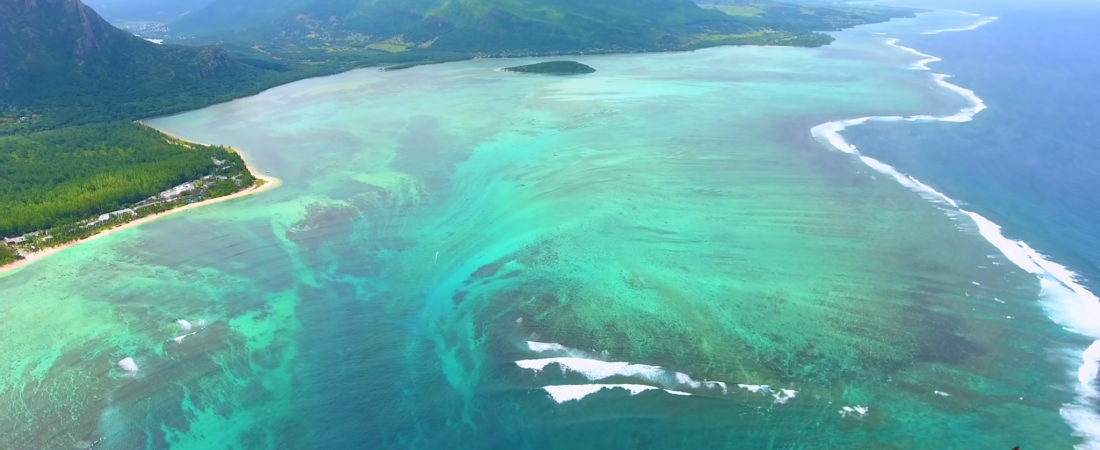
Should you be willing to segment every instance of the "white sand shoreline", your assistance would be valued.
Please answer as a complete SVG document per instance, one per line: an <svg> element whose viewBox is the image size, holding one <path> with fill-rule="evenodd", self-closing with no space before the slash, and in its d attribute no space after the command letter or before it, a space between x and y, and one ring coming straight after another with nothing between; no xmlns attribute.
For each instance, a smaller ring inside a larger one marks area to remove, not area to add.
<svg viewBox="0 0 1100 450"><path fill-rule="evenodd" d="M225 196L190 204L137 219L113 228L107 229L86 238L54 247L43 249L27 255L22 259L13 263L0 267L0 276L14 272L33 263L82 243L88 242L124 230L140 226L168 216L174 214L205 206L264 192L279 186L282 182L277 178L263 175L258 173L245 161L245 166L255 179L264 181L263 185L253 187ZM173 139L200 145L210 145L187 140L161 130L157 131ZM238 149L231 149L238 153L244 161L246 155ZM145 126L141 120L137 122Z"/></svg>

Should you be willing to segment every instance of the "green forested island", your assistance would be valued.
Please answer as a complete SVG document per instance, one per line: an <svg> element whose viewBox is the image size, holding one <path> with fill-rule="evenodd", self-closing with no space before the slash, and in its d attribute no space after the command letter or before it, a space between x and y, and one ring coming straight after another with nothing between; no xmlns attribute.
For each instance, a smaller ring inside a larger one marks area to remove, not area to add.
<svg viewBox="0 0 1100 450"><path fill-rule="evenodd" d="M540 74L549 74L560 75L592 73L596 71L594 68L574 61L548 61L534 64L510 67L501 70L514 72Z"/></svg>
<svg viewBox="0 0 1100 450"><path fill-rule="evenodd" d="M222 148L192 145L166 137L133 121L185 111L245 96L295 80L369 66L387 66L388 70L469 58L683 50L722 45L759 44L801 46L827 45L833 38L820 32L913 15L917 10L816 3L808 6L764 0L714 0L701 6L682 0L604 0L596 3L557 0L517 3L510 0L341 0L149 0L141 3L99 0L122 17L140 19L141 11L191 11L164 25L146 28L160 30L157 44L114 27L79 0L0 1L0 239L49 228L55 237L83 235L122 218L113 216L89 226L89 218L117 211L179 184L208 177L201 192L217 196L251 185L252 179L239 156ZM576 62L558 61L506 69L531 73L587 73L594 70ZM137 215L172 206L171 202L146 203ZM8 247L0 246L0 265L15 257Z"/></svg>

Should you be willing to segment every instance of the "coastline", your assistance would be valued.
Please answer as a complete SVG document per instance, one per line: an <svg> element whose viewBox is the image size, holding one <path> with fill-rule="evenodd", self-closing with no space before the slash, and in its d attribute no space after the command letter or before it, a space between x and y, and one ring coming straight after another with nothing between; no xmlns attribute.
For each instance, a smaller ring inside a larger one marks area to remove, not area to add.
<svg viewBox="0 0 1100 450"><path fill-rule="evenodd" d="M1087 406L1100 398L1100 392L1091 385L1100 374L1100 330L1091 319L1100 313L1100 298L1084 286L1080 275L1029 246L1026 242L1006 236L1001 226L982 216L966 209L953 199L913 177L903 173L892 166L862 154L840 134L847 128L871 122L967 122L987 107L983 100L971 90L946 82L951 75L932 73L933 82L968 100L971 106L962 108L955 115L941 117L922 115L906 117L898 116L874 116L828 122L812 127L811 134L827 147L851 155L876 172L886 175L927 200L949 210L960 214L972 221L981 237L994 247L1015 266L1036 277L1039 285L1039 302L1047 314L1047 318L1068 332L1094 341L1080 353L1081 364L1074 372L1077 404L1063 404L1059 412L1065 422L1083 442L1074 448L1100 448L1100 415ZM888 38L883 43L923 59L908 65L910 70L932 71L927 65L943 59L898 44L898 38ZM995 21L998 17L985 17L969 27L920 32L923 36L949 32L970 31ZM964 13L976 17L981 15Z"/></svg>
<svg viewBox="0 0 1100 450"><path fill-rule="evenodd" d="M113 234L117 232L143 225L177 213L264 192L278 187L281 183L280 179L258 173L247 161L245 153L235 148L230 148L241 156L246 168L256 180L262 180L263 184L253 186L226 196L211 199L197 203L192 203L176 208L146 216L100 232L86 238L71 242L55 247L46 248L27 255L22 259L0 267L0 277L13 273L29 265L55 254L78 245ZM184 139L172 134L149 126L142 121L136 121L141 125L151 128L170 138L197 145L210 145Z"/></svg>

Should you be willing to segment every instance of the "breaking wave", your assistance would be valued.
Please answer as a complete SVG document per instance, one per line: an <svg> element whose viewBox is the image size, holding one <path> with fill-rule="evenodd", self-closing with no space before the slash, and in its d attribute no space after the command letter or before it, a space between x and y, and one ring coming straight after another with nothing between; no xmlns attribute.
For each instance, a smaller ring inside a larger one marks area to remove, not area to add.
<svg viewBox="0 0 1100 450"><path fill-rule="evenodd" d="M132 357L127 357L117 362L118 367L129 374L136 374L139 369L136 363Z"/></svg>
<svg viewBox="0 0 1100 450"><path fill-rule="evenodd" d="M865 416L869 411L869 407L865 406L843 406L839 411L840 415L844 418L860 418Z"/></svg>
<svg viewBox="0 0 1100 450"><path fill-rule="evenodd" d="M1100 299L1080 284L1078 275L1067 268L1052 261L1023 242L1005 237L1000 226L978 214L961 208L957 202L916 179L900 172L890 165L859 153L858 149L846 141L840 133L847 128L869 122L926 121L953 122L967 122L986 108L985 102L972 91L947 82L948 74L932 74L935 82L967 99L971 104L951 116L941 117L922 115L908 117L894 116L876 116L830 122L811 128L812 135L840 151L854 155L869 167L892 178L927 199L969 217L978 227L979 234L998 249L1004 256L1021 269L1038 277L1041 287L1041 302L1051 320L1071 331L1095 339L1094 343L1082 353L1082 363L1077 373L1079 384L1077 390L1080 403L1100 398L1100 393L1091 386L1100 371ZM1075 431L1075 435L1086 440L1078 449L1100 449L1100 415L1081 405L1064 405L1061 415ZM886 44L923 58L909 67L915 70L930 70L926 65L941 59L898 44L898 39L888 39ZM938 30L922 33L927 34L974 30L997 19L992 16L966 28Z"/></svg>
<svg viewBox="0 0 1100 450"><path fill-rule="evenodd" d="M970 25L966 27L958 28L935 30L923 32L920 34L929 35L933 35L947 32L968 31L974 30L982 26L993 22L999 18L997 17L987 17L974 24ZM973 14L969 14L973 16Z"/></svg>
<svg viewBox="0 0 1100 450"><path fill-rule="evenodd" d="M587 396L604 389L624 389L630 392L632 396L645 391L652 390L661 390L670 394L676 395L689 396L690 394L685 392L663 389L648 385L630 384L585 384L583 385L556 385L542 387L555 401L560 404L570 401L580 400Z"/></svg>
<svg viewBox="0 0 1100 450"><path fill-rule="evenodd" d="M541 371L551 364L557 364L564 373L572 372L580 374L592 381L600 380L615 376L631 377L647 381L667 388L684 387L696 389L709 388L721 389L725 394L726 390L726 383L715 381L698 381L686 374L669 370L658 366L639 364L633 364L626 362L609 362L591 359L572 357L547 358L515 361L516 365L522 368L531 370L537 373Z"/></svg>

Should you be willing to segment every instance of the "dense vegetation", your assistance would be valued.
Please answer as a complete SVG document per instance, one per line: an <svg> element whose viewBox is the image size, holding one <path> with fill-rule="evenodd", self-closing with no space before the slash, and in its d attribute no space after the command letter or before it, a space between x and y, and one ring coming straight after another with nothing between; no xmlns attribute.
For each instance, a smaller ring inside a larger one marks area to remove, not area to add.
<svg viewBox="0 0 1100 450"><path fill-rule="evenodd" d="M20 259L19 255L16 252L13 248L0 244L0 266L6 265L16 261Z"/></svg>
<svg viewBox="0 0 1100 450"><path fill-rule="evenodd" d="M878 6L860 6L841 1L813 0L796 0L792 2L783 2L771 0L696 0L705 8L718 10L735 17L741 22L756 27L763 27L799 35L820 31L832 31L864 24L883 22L900 17L911 17L922 10L909 8Z"/></svg>
<svg viewBox="0 0 1100 450"><path fill-rule="evenodd" d="M458 3L445 0L217 0L209 6L169 25L168 39L178 42L223 42L250 50L252 54L323 65L336 59L350 62L362 59L393 58L396 64L408 64L410 59L454 58L458 55L510 56L676 50L731 44L818 46L831 43L832 37L818 32L912 15L915 10L817 5L811 7L768 1L755 2L762 14L738 15L711 8L701 8L685 0L540 0L536 2L513 0L466 0ZM743 0L718 0L709 3L736 2Z"/></svg>
<svg viewBox="0 0 1100 450"><path fill-rule="evenodd" d="M227 176L244 176L242 183L226 183L213 193L223 195L253 183L239 156L223 148L195 145L169 139L157 131L132 123L117 123L106 125L89 125L31 134L0 137L0 236L12 236L78 221L123 208L146 199L174 186L215 173L215 159L222 168L233 168Z"/></svg>
<svg viewBox="0 0 1100 450"><path fill-rule="evenodd" d="M313 74L308 69L292 75L285 67L237 60L231 57L226 49L218 46L194 47L155 44L113 27L77 0L39 0L32 2L0 1L0 133L30 132L67 126L123 120L134 120L188 110L254 93L262 89Z"/></svg>
<svg viewBox="0 0 1100 450"><path fill-rule="evenodd" d="M123 216L92 224L87 219L129 206L181 183L211 176L203 190L208 195L222 195L252 185L254 181L238 155L216 147L196 146L172 140L131 120L195 108L247 94L267 86L294 79L287 72L236 61L221 47L159 46L111 26L77 0L38 0L31 2L0 2L0 236L10 237L50 228L51 244L82 236L115 222L133 219ZM173 206L165 202L143 204L137 216ZM11 248L0 249L0 264L12 261Z"/></svg>
<svg viewBox="0 0 1100 450"><path fill-rule="evenodd" d="M549 61L540 63L505 68L502 70L515 72L541 74L555 74L560 75L592 73L596 71L594 68L574 61Z"/></svg>

